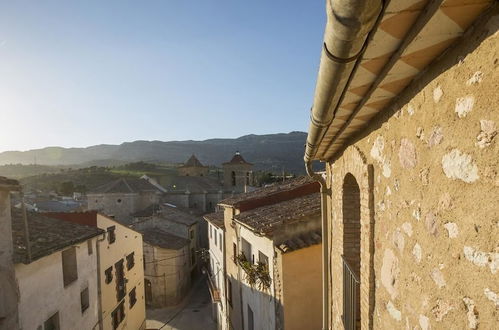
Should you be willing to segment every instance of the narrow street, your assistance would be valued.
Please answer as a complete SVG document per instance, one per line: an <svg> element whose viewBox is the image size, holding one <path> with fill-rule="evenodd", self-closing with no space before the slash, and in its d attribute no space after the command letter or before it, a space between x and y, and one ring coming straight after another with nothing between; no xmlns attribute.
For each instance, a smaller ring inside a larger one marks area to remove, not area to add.
<svg viewBox="0 0 499 330"><path fill-rule="evenodd" d="M194 286L189 294L183 302L177 306L158 309L147 309L147 313L146 330L212 330L216 329L216 325L211 316L211 300L206 281L203 276Z"/></svg>

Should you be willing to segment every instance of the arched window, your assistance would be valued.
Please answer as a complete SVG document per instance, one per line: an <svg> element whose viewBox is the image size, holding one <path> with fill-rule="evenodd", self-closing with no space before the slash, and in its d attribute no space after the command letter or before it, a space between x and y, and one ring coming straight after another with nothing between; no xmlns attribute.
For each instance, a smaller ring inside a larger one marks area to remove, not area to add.
<svg viewBox="0 0 499 330"><path fill-rule="evenodd" d="M152 302L152 286L150 280L146 279L144 279L145 287L145 299L147 304L151 304Z"/></svg>
<svg viewBox="0 0 499 330"><path fill-rule="evenodd" d="M235 171L232 171L231 174L231 178L232 186L235 186L236 184L236 175Z"/></svg>
<svg viewBox="0 0 499 330"><path fill-rule="evenodd" d="M246 185L250 185L250 173L248 172L246 172Z"/></svg>
<svg viewBox="0 0 499 330"><path fill-rule="evenodd" d="M360 253L361 239L361 229L360 220L361 216L360 203L360 188L353 174L347 173L344 179L343 186L342 206L343 216L343 313L343 320L345 325L345 329L353 330L354 329L360 329L360 269L361 257Z"/></svg>

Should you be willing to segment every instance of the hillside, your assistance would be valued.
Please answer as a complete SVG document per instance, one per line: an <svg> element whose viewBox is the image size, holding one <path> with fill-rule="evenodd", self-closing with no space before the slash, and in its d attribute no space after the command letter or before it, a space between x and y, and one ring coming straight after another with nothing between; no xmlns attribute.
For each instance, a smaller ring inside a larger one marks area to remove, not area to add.
<svg viewBox="0 0 499 330"><path fill-rule="evenodd" d="M41 165L73 166L78 167L94 165L103 166L113 166L124 163L141 161L154 162L179 163L183 162L194 153L206 165L219 166L230 159L235 151L240 151L247 161L254 163L256 170L269 170L278 172L283 169L290 172L299 173L304 173L303 160L303 155L306 133L302 132L292 132L287 134L251 135L244 136L234 139L212 139L201 141L142 141L126 142L120 145L98 145L85 148L73 148L51 147L21 152L17 151L9 151L0 153L0 165L11 164L33 164L36 159L36 164Z"/></svg>

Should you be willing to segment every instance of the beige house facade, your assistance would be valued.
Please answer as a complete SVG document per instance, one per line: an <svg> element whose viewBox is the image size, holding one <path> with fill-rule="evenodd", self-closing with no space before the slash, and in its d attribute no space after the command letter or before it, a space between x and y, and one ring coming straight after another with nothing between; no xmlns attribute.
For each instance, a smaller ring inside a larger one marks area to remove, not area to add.
<svg viewBox="0 0 499 330"><path fill-rule="evenodd" d="M286 183L265 188L224 200L219 204L223 211L205 217L212 227L218 230L213 230L210 241L211 277L215 284L215 288L222 291L217 315L221 329L304 329L320 329L322 317L321 306L321 282L316 280L321 277L321 265L320 200L318 192L319 184L308 178L300 178ZM216 234L223 230L224 247L220 250L218 244L211 245ZM224 267L224 286L216 281L216 275ZM217 261L223 255L224 259L218 266ZM300 300L308 301L309 305L303 305ZM223 224L218 220L223 213Z"/></svg>
<svg viewBox="0 0 499 330"><path fill-rule="evenodd" d="M209 260L208 262L209 266L207 271L208 283L212 304L213 319L218 324L220 328L224 329L228 328L226 313L227 308L225 292L225 255L224 212L214 212L203 216L208 224L208 232Z"/></svg>
<svg viewBox="0 0 499 330"><path fill-rule="evenodd" d="M28 212L24 215L22 210L13 208L12 213L12 229L11 233L14 246L13 262L15 263L15 277L19 298L17 302L19 329L68 329L79 327L86 329L99 329L99 301L96 242L103 235L103 231L93 227L70 223L43 214Z"/></svg>
<svg viewBox="0 0 499 330"><path fill-rule="evenodd" d="M81 212L79 213L50 213L49 215L68 222L98 228L104 231L105 235L97 241L96 252L98 261L96 274L98 274L100 316L99 321L101 329L107 330L126 329L145 329L145 301L143 247L142 234L124 225L105 215L95 212Z"/></svg>
<svg viewBox="0 0 499 330"><path fill-rule="evenodd" d="M141 234L101 214L97 214L97 226L107 230L107 238L100 246L101 255L100 268L100 279L102 302L103 329L145 329L145 308L143 254L143 243ZM115 238L112 240L113 232Z"/></svg>
<svg viewBox="0 0 499 330"><path fill-rule="evenodd" d="M497 141L499 71L499 15L497 4L490 1L389 2L384 8L382 1L333 1L327 5L328 17L305 158L310 174L321 182L324 229L324 329L495 329L499 323L498 313L499 227L497 222L499 190L499 145ZM350 44L344 45L332 31L341 30L341 23L331 14L340 12L344 17L357 17L366 28L362 31L348 31ZM312 173L310 163L317 160L325 162L326 175Z"/></svg>

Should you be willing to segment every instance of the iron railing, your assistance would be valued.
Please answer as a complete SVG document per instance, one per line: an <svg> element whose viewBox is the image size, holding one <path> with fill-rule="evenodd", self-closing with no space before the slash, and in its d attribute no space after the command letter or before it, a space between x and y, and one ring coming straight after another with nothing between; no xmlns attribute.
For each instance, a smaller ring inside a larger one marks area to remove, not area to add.
<svg viewBox="0 0 499 330"><path fill-rule="evenodd" d="M342 317L344 325L344 330L353 330L360 329L360 303L359 305L360 282L358 277L352 269L347 260L342 255L343 265L343 315Z"/></svg>
<svg viewBox="0 0 499 330"><path fill-rule="evenodd" d="M209 270L207 268L203 267L204 272L207 274L207 280L209 291L212 301L213 302L220 302L221 300L220 291L213 279L212 276L213 276Z"/></svg>

